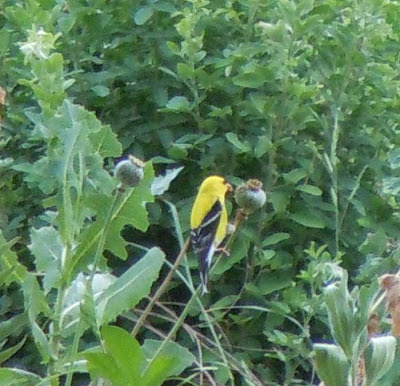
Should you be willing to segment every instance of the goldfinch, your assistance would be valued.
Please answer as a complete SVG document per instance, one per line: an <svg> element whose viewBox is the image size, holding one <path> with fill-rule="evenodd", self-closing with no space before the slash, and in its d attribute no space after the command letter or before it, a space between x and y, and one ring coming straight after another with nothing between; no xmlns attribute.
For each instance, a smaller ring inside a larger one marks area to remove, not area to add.
<svg viewBox="0 0 400 386"><path fill-rule="evenodd" d="M232 187L223 177L217 176L210 176L203 181L200 187L192 209L190 221L191 227L191 240L194 251L198 258L200 277L202 284L203 294L208 292L208 274L212 259L214 253L225 237L227 232L228 218L225 202L225 196L228 191L232 191Z"/></svg>

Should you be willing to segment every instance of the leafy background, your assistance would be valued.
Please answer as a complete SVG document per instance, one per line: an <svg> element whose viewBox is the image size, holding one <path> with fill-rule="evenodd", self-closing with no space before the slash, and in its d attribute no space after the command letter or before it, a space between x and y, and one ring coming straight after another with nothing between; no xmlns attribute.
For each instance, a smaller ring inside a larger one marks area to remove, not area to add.
<svg viewBox="0 0 400 386"><path fill-rule="evenodd" d="M153 281L159 287L188 235L190 209L199 183L209 174L220 174L236 185L252 177L262 181L269 197L266 209L250 216L235 237L229 258L221 257L212 274L212 293L193 303L172 340L165 338L192 295L198 276L192 251L169 285L137 336L126 348L141 370L144 358L167 351L157 362L158 369L174 368L150 385L168 377L171 382L230 384L318 385L313 349L314 342L332 342L332 323L324 303L324 287L348 273L350 286L375 286L381 273L394 272L398 266L399 194L399 61L400 7L396 1L260 1L154 0L145 2L92 0L31 0L19 3L3 0L0 9L0 85L7 93L1 113L0 249L1 253L0 358L5 367L0 374L1 381L34 384L88 384L90 377L104 376L117 385L128 381L120 373L100 367L103 362L121 363L127 354L113 347L114 340L130 341L123 333L105 325L114 323L130 332L145 306ZM115 163L130 153L148 162L141 185L120 194L112 171ZM396 364L386 373L384 384L395 385L400 369ZM388 331L384 307L378 306L383 331ZM155 175L161 177L161 191L150 190ZM232 199L227 202L232 218L237 210Z"/></svg>

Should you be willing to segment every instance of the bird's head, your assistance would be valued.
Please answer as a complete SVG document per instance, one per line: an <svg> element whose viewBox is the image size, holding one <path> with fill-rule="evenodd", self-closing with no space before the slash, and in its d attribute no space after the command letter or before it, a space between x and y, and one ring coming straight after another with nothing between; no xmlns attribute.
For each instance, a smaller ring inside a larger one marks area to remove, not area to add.
<svg viewBox="0 0 400 386"><path fill-rule="evenodd" d="M226 179L220 176L210 176L205 179L202 183L199 190L199 193L204 194L206 193L215 195L220 196L225 196L225 195L229 190L229 192L233 190L232 185L229 184L226 180Z"/></svg>

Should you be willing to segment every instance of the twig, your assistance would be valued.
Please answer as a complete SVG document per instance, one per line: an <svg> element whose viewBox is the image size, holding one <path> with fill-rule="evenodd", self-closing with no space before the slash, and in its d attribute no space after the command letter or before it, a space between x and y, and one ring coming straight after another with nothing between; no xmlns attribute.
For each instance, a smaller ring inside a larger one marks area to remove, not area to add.
<svg viewBox="0 0 400 386"><path fill-rule="evenodd" d="M190 238L188 238L185 243L183 247L177 257L174 264L170 270L168 274L156 292L153 296L143 312L134 327L131 333L132 336L135 337L148 316L154 305L163 293L170 282L175 272L179 266L183 257L184 257L188 248L190 242Z"/></svg>

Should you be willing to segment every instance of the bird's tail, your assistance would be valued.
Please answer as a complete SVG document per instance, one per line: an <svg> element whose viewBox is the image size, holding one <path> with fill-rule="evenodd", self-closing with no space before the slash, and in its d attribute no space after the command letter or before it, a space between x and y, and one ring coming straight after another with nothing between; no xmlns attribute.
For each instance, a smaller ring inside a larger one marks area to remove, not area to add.
<svg viewBox="0 0 400 386"><path fill-rule="evenodd" d="M209 293L208 286L208 272L204 271L202 272L200 272L200 277L202 285L202 295L206 294L204 293Z"/></svg>

